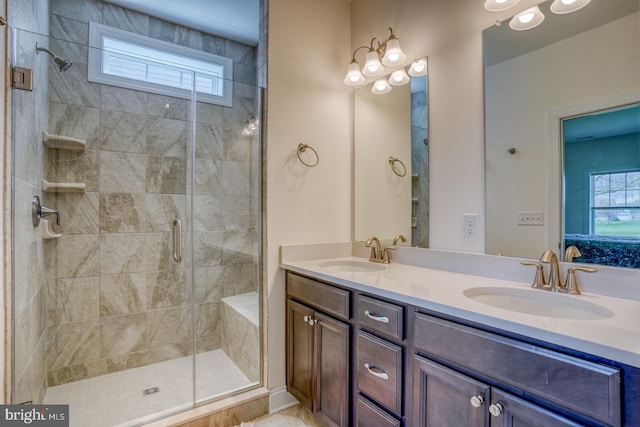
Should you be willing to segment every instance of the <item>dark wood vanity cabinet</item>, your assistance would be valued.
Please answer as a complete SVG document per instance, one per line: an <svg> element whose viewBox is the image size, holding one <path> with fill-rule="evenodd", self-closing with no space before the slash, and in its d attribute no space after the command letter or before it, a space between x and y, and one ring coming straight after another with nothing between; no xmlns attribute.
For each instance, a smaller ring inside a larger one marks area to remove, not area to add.
<svg viewBox="0 0 640 427"><path fill-rule="evenodd" d="M505 392L427 359L416 355L414 359L414 388L413 392L414 402L412 425L416 427L438 427L442 426L461 427L579 427L579 424Z"/></svg>
<svg viewBox="0 0 640 427"><path fill-rule="evenodd" d="M345 427L560 427L576 426L607 427L640 427L640 370L557 346L531 343L527 338L473 324L396 301L287 272L287 389L325 425Z"/></svg>
<svg viewBox="0 0 640 427"><path fill-rule="evenodd" d="M413 425L423 427L449 425L458 427L473 426L538 426L542 427L569 426L621 426L621 378L619 369L571 356L524 342L417 312L414 316L414 348L413 407ZM521 397L508 393L503 389L511 389Z"/></svg>
<svg viewBox="0 0 640 427"><path fill-rule="evenodd" d="M346 320L348 320L350 292L300 276L289 273L287 279L287 378L288 391L327 426L346 427L350 425L349 395L350 361L350 325L327 314L331 313Z"/></svg>
<svg viewBox="0 0 640 427"><path fill-rule="evenodd" d="M404 315L406 307L358 293L356 297L356 319L357 331L355 343L356 351L356 366L355 370L356 386L354 393L357 399L355 409L356 427L368 427L372 425L389 426L400 425L404 414L404 359L406 351L404 345Z"/></svg>

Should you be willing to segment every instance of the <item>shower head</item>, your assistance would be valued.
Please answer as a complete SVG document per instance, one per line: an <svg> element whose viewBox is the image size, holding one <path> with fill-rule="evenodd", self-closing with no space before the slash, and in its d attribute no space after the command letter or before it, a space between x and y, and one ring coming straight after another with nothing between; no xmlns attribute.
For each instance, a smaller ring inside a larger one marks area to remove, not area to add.
<svg viewBox="0 0 640 427"><path fill-rule="evenodd" d="M46 48L38 46L38 43L36 43L36 51L39 55L39 52L45 52L50 55L57 66L60 72L63 72L70 68L73 63L58 56L50 50Z"/></svg>

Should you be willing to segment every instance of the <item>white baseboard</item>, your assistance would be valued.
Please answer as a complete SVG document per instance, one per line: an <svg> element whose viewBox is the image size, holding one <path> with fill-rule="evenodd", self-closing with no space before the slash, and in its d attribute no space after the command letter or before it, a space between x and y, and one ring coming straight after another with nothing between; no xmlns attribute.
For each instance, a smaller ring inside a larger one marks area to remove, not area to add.
<svg viewBox="0 0 640 427"><path fill-rule="evenodd" d="M269 412L274 413L299 404L298 400L293 397L287 390L286 385L281 387L270 390L269 397Z"/></svg>

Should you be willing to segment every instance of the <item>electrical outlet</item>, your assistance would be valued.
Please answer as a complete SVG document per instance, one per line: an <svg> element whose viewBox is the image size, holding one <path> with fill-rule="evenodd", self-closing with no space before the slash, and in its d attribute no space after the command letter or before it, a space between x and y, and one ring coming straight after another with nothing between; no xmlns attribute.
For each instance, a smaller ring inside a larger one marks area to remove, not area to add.
<svg viewBox="0 0 640 427"><path fill-rule="evenodd" d="M542 211L521 211L517 213L517 217L518 225L529 226L540 226L544 225L544 215Z"/></svg>
<svg viewBox="0 0 640 427"><path fill-rule="evenodd" d="M469 240L474 240L478 238L479 214L464 214L463 217L464 226L463 230L464 234L464 239Z"/></svg>

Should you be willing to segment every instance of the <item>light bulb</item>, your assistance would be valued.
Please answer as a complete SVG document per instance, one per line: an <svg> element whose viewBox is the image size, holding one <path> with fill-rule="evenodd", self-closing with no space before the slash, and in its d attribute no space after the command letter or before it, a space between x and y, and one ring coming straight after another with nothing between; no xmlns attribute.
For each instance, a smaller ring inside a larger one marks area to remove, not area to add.
<svg viewBox="0 0 640 427"><path fill-rule="evenodd" d="M535 15L535 14L531 12L529 13L528 13L521 15L518 16L518 19L521 23L526 24L532 21Z"/></svg>
<svg viewBox="0 0 640 427"><path fill-rule="evenodd" d="M505 10L510 8L517 4L520 0L486 0L484 4L485 9L492 12L496 12Z"/></svg>
<svg viewBox="0 0 640 427"><path fill-rule="evenodd" d="M534 28L541 24L545 18L544 14L541 12L538 6L535 6L515 16L509 23L510 28L514 30L520 31L527 30Z"/></svg>
<svg viewBox="0 0 640 427"><path fill-rule="evenodd" d="M409 77L405 71L403 67L402 69L397 70L392 73L389 79L389 84L393 85L394 86L398 86L406 84L410 82L410 78Z"/></svg>
<svg viewBox="0 0 640 427"><path fill-rule="evenodd" d="M358 62L354 58L349 65L347 74L344 80L344 83L349 86L360 86L365 82L365 78L360 70Z"/></svg>
<svg viewBox="0 0 640 427"><path fill-rule="evenodd" d="M377 94L383 94L387 93L391 91L391 87L385 78L381 78L377 80L376 80L372 86L372 90L371 88L372 93Z"/></svg>
<svg viewBox="0 0 640 427"><path fill-rule="evenodd" d="M409 69L408 74L415 77L420 76L426 75L427 73L427 61L426 56L422 58L416 59L411 65Z"/></svg>
<svg viewBox="0 0 640 427"><path fill-rule="evenodd" d="M554 0L550 7L551 12L558 14L566 14L574 12L584 7L589 4L591 0Z"/></svg>
<svg viewBox="0 0 640 427"><path fill-rule="evenodd" d="M385 54L382 60L382 64L389 66L393 66L402 64L406 59L406 56L400 47L399 40L392 34L386 44L386 49Z"/></svg>
<svg viewBox="0 0 640 427"><path fill-rule="evenodd" d="M367 54L365 64L362 73L366 76L378 76L384 72L384 68L380 62L378 57L378 53L375 49L371 48Z"/></svg>

